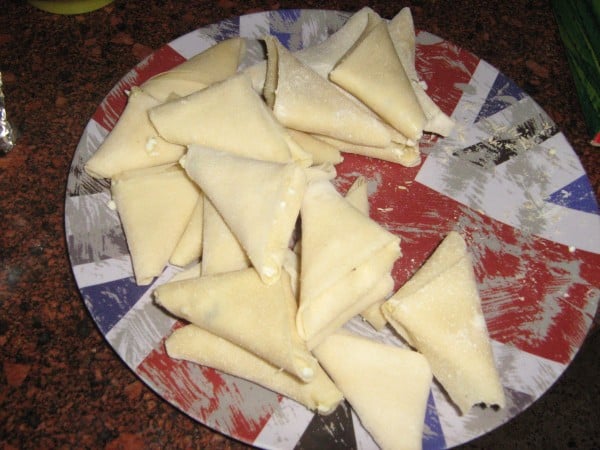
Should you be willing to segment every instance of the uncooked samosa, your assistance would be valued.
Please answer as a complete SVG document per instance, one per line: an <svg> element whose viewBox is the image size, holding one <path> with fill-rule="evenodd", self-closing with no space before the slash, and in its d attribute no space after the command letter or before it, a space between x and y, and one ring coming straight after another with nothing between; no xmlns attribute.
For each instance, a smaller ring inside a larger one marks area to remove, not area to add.
<svg viewBox="0 0 600 450"><path fill-rule="evenodd" d="M410 8L404 7L388 24L388 30L397 54L406 72L425 115L426 119L424 126L424 131L446 136L451 132L455 124L453 120L443 112L429 96L423 87L415 66L415 47L416 41L414 25Z"/></svg>
<svg viewBox="0 0 600 450"><path fill-rule="evenodd" d="M231 77L226 80L212 85L205 89L175 100L156 106L149 111L150 120L158 132L165 140L182 145L201 145L218 149L256 159L280 162L289 162L292 158L286 130L275 118L272 112L260 97L252 88L248 77L242 74Z"/></svg>
<svg viewBox="0 0 600 450"><path fill-rule="evenodd" d="M264 88L264 95L276 118L286 127L298 130L332 137L357 144L384 147L391 143L391 135L382 123L359 106L333 84L299 61L273 37L265 37L268 52L267 67L267 77Z"/></svg>
<svg viewBox="0 0 600 450"><path fill-rule="evenodd" d="M162 140L148 118L147 111L151 108L160 104L158 100L136 87L132 87L126 106L118 121L94 154L85 164L84 169L92 176L96 178L111 178L120 173L126 171L162 165L175 162L185 153L185 147Z"/></svg>
<svg viewBox="0 0 600 450"><path fill-rule="evenodd" d="M296 332L294 325L294 318L297 310L288 275L284 272L276 283L269 285L264 284L254 269L250 268L237 271L205 276L163 284L153 292L156 302L177 317L184 319L253 353L269 362L276 367L287 371L306 383L315 377L318 365Z"/></svg>
<svg viewBox="0 0 600 450"><path fill-rule="evenodd" d="M284 257L297 220L306 184L306 176L303 168L293 162L284 164L242 157L228 152L193 145L189 147L183 163L188 174L199 186L221 215L246 252L252 264L265 283L273 283L279 278Z"/></svg>
<svg viewBox="0 0 600 450"><path fill-rule="evenodd" d="M329 74L330 79L359 99L390 124L404 135L415 142L422 136L423 128L426 119L409 80L395 50L385 22L381 22L361 37L357 43L342 59Z"/></svg>
<svg viewBox="0 0 600 450"><path fill-rule="evenodd" d="M407 283L382 305L382 311L389 322L408 343L424 355L430 363L434 375L463 414L469 411L473 405L482 403L504 407L505 397L493 356L470 256L462 236L456 232L450 232L432 255Z"/></svg>
<svg viewBox="0 0 600 450"><path fill-rule="evenodd" d="M330 71L342 57L354 44L367 28L370 24L381 19L378 14L368 7L364 7L351 16L343 26L321 43L307 47L294 53L296 57L324 78L327 78ZM253 87L259 93L263 92L267 69L265 59L243 70L251 79Z"/></svg>
<svg viewBox="0 0 600 450"><path fill-rule="evenodd" d="M185 96L202 89L216 82L221 81L235 74L245 50L245 41L241 38L231 38L216 44L169 70L156 75L143 83L140 87L146 92L161 102L174 98Z"/></svg>
<svg viewBox="0 0 600 450"><path fill-rule="evenodd" d="M421 449L427 403L432 379L431 369L426 359L420 354L414 351L386 344L342 331L330 335L314 351L317 359L339 388L358 416L362 424L381 448L385 450L408 450Z"/></svg>
<svg viewBox="0 0 600 450"><path fill-rule="evenodd" d="M140 285L149 284L155 276L159 275L167 264L190 219L201 194L197 186L177 164L125 172L113 178L111 186L112 197L120 217L131 256L136 282Z"/></svg>
<svg viewBox="0 0 600 450"><path fill-rule="evenodd" d="M329 181L316 181L309 184L302 203L301 276L300 303L296 322L300 336L307 341L310 349L328 333L333 331L347 320L367 307L361 300L390 272L395 261L401 254L399 245L400 239L354 207L338 193ZM372 297L371 302L379 300Z"/></svg>

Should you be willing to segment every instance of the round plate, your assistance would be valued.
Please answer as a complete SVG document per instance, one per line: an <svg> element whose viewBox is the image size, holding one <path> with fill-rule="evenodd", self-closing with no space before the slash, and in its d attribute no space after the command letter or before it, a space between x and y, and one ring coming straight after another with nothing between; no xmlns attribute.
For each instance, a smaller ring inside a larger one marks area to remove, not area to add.
<svg viewBox="0 0 600 450"><path fill-rule="evenodd" d="M343 192L359 174L369 179L371 216L401 238L403 255L393 270L397 288L411 276L450 229L459 231L466 239L473 261L495 358L507 398L506 409L478 408L461 417L437 384L433 382L427 410L423 448L445 448L464 443L495 428L521 412L548 389L572 360L592 323L599 296L600 238L600 217L592 188L572 148L545 112L507 77L474 55L422 30L417 36L417 68L433 100L458 122L453 134L445 139L427 138L422 146L423 162L412 169L347 153L334 184ZM283 10L246 15L196 30L164 46L133 69L107 95L88 124L75 153L68 181L66 204L66 230L71 263L83 300L104 336L129 367L160 396L201 423L247 443L266 448L377 448L350 408L344 403L331 416L319 417L298 404L251 383L205 367L168 358L162 344L177 322L153 304L151 292L180 269L169 267L149 286L136 286L125 240L117 213L106 206L110 198L109 181L92 179L83 171L83 165L113 127L126 103L126 91L153 75L166 70L222 40L239 35L248 39L246 67L264 56L258 39L268 32L293 51L320 42L345 22L350 14L323 10ZM347 327L382 341L404 345L391 330L373 334L360 320L352 320Z"/></svg>

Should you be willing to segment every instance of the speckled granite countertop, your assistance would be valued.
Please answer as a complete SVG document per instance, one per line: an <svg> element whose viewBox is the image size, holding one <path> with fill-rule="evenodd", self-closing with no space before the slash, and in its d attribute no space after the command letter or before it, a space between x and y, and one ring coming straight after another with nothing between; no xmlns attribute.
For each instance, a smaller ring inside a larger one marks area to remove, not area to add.
<svg viewBox="0 0 600 450"><path fill-rule="evenodd" d="M189 448L231 449L248 447L201 426L166 403L136 378L106 343L85 308L74 281L66 251L63 222L65 186L69 165L83 129L103 97L129 69L158 47L194 29L236 15L271 9L296 8L321 8L354 11L368 3L360 1L313 1L302 2L250 0L246 2L189 0L184 2L123 0L87 15L61 16L40 12L27 4L0 0L0 69L3 74L9 117L22 134L14 151L0 159L0 347L2 366L0 373L0 444L5 449L30 448L184 449ZM473 52L504 72L535 99L567 136L589 175L597 197L600 192L600 151L587 145L588 137L550 5L544 0L481 1L422 0L410 2L417 27L432 32ZM599 333L590 335L577 357L553 388L530 408L503 427L465 446L471 448L600 448L598 420L600 348ZM368 4L386 18L394 16L401 4L378 0Z"/></svg>

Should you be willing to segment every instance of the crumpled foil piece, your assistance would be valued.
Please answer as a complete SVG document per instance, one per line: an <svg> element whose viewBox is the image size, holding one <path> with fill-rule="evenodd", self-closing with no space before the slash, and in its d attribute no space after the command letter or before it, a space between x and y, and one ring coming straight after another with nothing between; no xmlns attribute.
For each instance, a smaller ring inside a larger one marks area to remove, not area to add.
<svg viewBox="0 0 600 450"><path fill-rule="evenodd" d="M5 98L2 89L2 74L0 71L0 155L5 155L13 148L15 144L16 136L10 123L8 122L5 105Z"/></svg>

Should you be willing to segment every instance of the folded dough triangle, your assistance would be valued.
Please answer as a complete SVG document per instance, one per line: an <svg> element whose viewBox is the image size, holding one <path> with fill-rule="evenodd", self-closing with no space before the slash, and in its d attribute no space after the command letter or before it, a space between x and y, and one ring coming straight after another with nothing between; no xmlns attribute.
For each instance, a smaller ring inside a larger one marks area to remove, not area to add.
<svg viewBox="0 0 600 450"><path fill-rule="evenodd" d="M329 182L320 181L309 184L301 210L302 224L302 234L301 283L299 308L296 323L299 335L306 340L309 350L352 317L388 294L393 288L393 281L390 276L392 266L401 254L397 237L387 231L344 199Z"/></svg>
<svg viewBox="0 0 600 450"><path fill-rule="evenodd" d="M426 119L409 80L396 52L385 22L382 21L365 34L334 68L329 75L330 80L342 87L363 102L391 125L411 140L416 141L422 136L423 128Z"/></svg>
<svg viewBox="0 0 600 450"><path fill-rule="evenodd" d="M155 276L159 275L167 264L188 223L201 194L196 185L177 164L126 172L114 177L111 185L112 197L117 207L129 248L137 284L142 285L149 284Z"/></svg>
<svg viewBox="0 0 600 450"><path fill-rule="evenodd" d="M265 283L273 283L279 278L284 257L297 220L306 184L304 169L294 163L283 164L247 158L197 145L192 145L188 149L184 162L187 173L200 187L221 215L246 252L253 266L258 272Z"/></svg>
<svg viewBox="0 0 600 450"><path fill-rule="evenodd" d="M114 127L93 155L86 163L84 167L87 173L96 178L111 178L121 172L160 165L175 162L184 154L186 148L166 141L160 137L148 118L147 111L151 108L160 104L158 100L136 87L132 87L126 106Z"/></svg>
<svg viewBox="0 0 600 450"><path fill-rule="evenodd" d="M165 341L165 345L168 355L177 359L182 359L213 368L256 383L275 392L286 396L323 415L331 413L343 399L343 395L319 365L311 382L307 383L301 381L296 377L280 369L245 349L194 325L188 325L174 331Z"/></svg>
<svg viewBox="0 0 600 450"><path fill-rule="evenodd" d="M204 204L203 250L202 257L202 274L205 275L221 273L238 270L250 267L250 262L246 253L217 210L209 199L205 199Z"/></svg>
<svg viewBox="0 0 600 450"><path fill-rule="evenodd" d="M225 79L235 74L245 50L245 41L241 38L231 38L216 44L169 70L156 75L142 84L141 88L146 92L162 102L166 101L172 98L183 97L214 83Z"/></svg>
<svg viewBox="0 0 600 450"><path fill-rule="evenodd" d="M385 344L345 332L339 332L330 336L313 351L317 359L339 388L358 416L362 424L382 449L422 449L422 444L425 416L432 378L431 370L427 361L422 355L411 350Z"/></svg>
<svg viewBox="0 0 600 450"><path fill-rule="evenodd" d="M390 323L409 343L426 357L430 363L435 376L462 413L466 413L474 404L483 403L505 407L504 393L494 361L486 324L482 311L473 268L464 240L457 232L451 232L417 273L382 306L382 311Z"/></svg>
<svg viewBox="0 0 600 450"><path fill-rule="evenodd" d="M297 58L324 78L328 78L329 74L334 67L342 58L355 44L364 33L382 20L380 16L371 8L365 6L351 16L343 26L324 41L319 44L302 49L294 54Z"/></svg>
<svg viewBox="0 0 600 450"><path fill-rule="evenodd" d="M317 370L317 363L295 331L294 322L296 311L296 302L292 294L288 275L284 272L277 283L267 285L262 282L255 270L250 268L232 272L173 282L161 285L153 292L157 303L176 316L186 320L249 351L306 382L313 380Z"/></svg>
<svg viewBox="0 0 600 450"><path fill-rule="evenodd" d="M200 194L189 221L169 260L170 263L177 266L183 267L193 262L197 262L201 259L203 242L202 236L203 234L203 210L204 196Z"/></svg>
<svg viewBox="0 0 600 450"><path fill-rule="evenodd" d="M443 112L429 96L424 89L421 83L415 67L415 47L416 41L414 25L410 8L404 7L388 24L388 30L397 54L411 82L419 103L422 108L426 118L424 126L424 131L435 133L446 137L452 130L455 124L453 120Z"/></svg>
<svg viewBox="0 0 600 450"><path fill-rule="evenodd" d="M344 276L372 258L378 252L388 246L397 248L393 251L400 257L399 238L359 211L340 195L329 181L315 181L307 187L302 204L301 213L302 225L301 302L308 301L318 296L336 283Z"/></svg>
<svg viewBox="0 0 600 450"><path fill-rule="evenodd" d="M275 118L272 112L256 92L252 89L249 78L243 74L234 76L188 96L159 105L149 110L149 117L160 135L167 141L183 145L203 145L256 159L281 162L289 162L292 157L285 128Z"/></svg>
<svg viewBox="0 0 600 450"><path fill-rule="evenodd" d="M276 118L286 127L302 131L329 136L358 144L383 147L390 144L391 136L387 129L378 119L361 108L337 87L294 57L276 38L268 36L265 40L268 54L267 67L267 76L264 88L264 95Z"/></svg>

